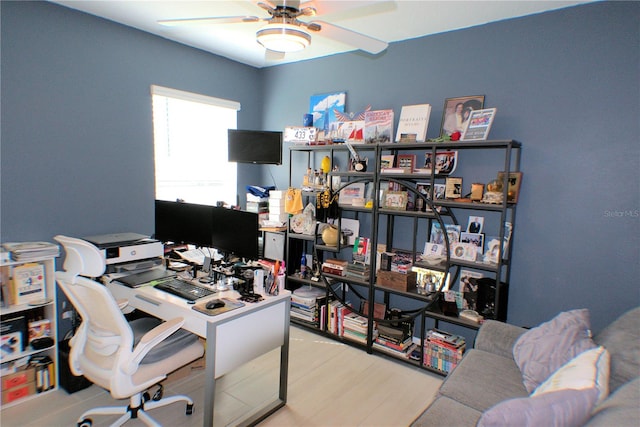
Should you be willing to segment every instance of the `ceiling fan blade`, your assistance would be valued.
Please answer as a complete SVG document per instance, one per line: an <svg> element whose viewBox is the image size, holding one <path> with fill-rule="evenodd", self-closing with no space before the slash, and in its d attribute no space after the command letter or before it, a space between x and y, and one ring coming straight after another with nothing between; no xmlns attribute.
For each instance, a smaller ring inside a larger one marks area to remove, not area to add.
<svg viewBox="0 0 640 427"><path fill-rule="evenodd" d="M356 0L336 1L308 0L301 2L300 9L309 7L313 8L317 11L317 15L326 16L345 18L360 17L389 11L397 9L396 1L392 0Z"/></svg>
<svg viewBox="0 0 640 427"><path fill-rule="evenodd" d="M265 10L269 12L275 10L276 6L272 3L268 1L262 0L264 1L256 1L256 5Z"/></svg>
<svg viewBox="0 0 640 427"><path fill-rule="evenodd" d="M388 43L360 33L322 21L313 21L308 24L319 24L321 27L320 34L325 37L356 47L359 49L372 54L377 54L383 51L388 47Z"/></svg>
<svg viewBox="0 0 640 427"><path fill-rule="evenodd" d="M174 19L158 20L157 22L162 25L167 26L190 25L215 24L240 23L255 22L263 20L255 16L228 16L226 17L212 17L194 18Z"/></svg>

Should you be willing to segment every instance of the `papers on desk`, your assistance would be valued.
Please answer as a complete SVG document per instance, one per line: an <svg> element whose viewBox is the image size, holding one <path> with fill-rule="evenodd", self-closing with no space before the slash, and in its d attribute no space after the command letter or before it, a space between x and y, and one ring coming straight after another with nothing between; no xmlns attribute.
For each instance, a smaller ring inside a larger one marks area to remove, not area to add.
<svg viewBox="0 0 640 427"><path fill-rule="evenodd" d="M218 261L223 258L216 249L212 248L194 248L184 251L175 251L182 259L191 264L203 265L205 260L205 256L210 256L213 260Z"/></svg>
<svg viewBox="0 0 640 427"><path fill-rule="evenodd" d="M13 260L22 262L26 262L44 257L55 257L59 256L59 246L55 244L47 242L12 242L3 244L4 249L10 253Z"/></svg>

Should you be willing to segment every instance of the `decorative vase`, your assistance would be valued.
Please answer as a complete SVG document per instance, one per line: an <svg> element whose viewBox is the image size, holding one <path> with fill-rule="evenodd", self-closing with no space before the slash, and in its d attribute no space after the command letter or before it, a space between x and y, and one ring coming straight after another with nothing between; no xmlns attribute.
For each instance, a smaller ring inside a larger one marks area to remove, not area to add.
<svg viewBox="0 0 640 427"><path fill-rule="evenodd" d="M337 227L332 225L328 225L322 232L321 236L324 243L329 246L337 246L338 240L338 235L339 235Z"/></svg>

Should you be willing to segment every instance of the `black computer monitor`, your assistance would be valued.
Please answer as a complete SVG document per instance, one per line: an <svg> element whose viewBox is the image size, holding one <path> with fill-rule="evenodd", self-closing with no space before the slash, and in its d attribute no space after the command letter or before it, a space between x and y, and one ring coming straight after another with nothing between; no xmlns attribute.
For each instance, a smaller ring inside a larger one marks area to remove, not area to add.
<svg viewBox="0 0 640 427"><path fill-rule="evenodd" d="M259 258L259 225L258 214L239 210L215 207L213 210L212 246L229 256L234 255L241 258L255 260Z"/></svg>
<svg viewBox="0 0 640 427"><path fill-rule="evenodd" d="M212 247L213 228L212 213L216 208L212 206L170 201L155 200L155 238L163 242L168 242L190 244L203 247Z"/></svg>

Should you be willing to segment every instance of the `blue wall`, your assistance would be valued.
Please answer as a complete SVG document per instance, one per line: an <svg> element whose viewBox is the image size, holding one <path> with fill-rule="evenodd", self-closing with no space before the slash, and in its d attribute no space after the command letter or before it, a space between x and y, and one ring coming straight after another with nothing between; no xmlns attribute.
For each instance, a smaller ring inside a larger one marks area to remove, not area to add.
<svg viewBox="0 0 640 427"><path fill-rule="evenodd" d="M3 241L20 240L49 240L58 233L80 236L127 231L152 234L154 189L152 121L150 86L154 84L241 102L238 127L259 128L262 112L260 76L259 70L73 10L44 2L2 2L2 221L1 236ZM250 183L260 176L260 167L251 165L239 173Z"/></svg>
<svg viewBox="0 0 640 427"><path fill-rule="evenodd" d="M121 231L152 232L153 168L149 85L157 84L242 102L238 127L276 130L299 124L313 94L343 90L347 92L347 110L356 111L365 107L401 109L401 105L426 102L433 105L428 137L437 137L445 97L485 94L487 106L498 106L498 116L490 137L516 139L524 144L522 163L524 178L517 219L509 309L509 322L532 326L567 308L589 307L596 331L622 311L640 303L639 179L640 91L640 4L635 2L601 2L393 44L378 57L353 53L259 70L49 3L2 2L2 208L1 240L49 240L57 233L83 235ZM247 183L288 185L288 166L276 167L246 166L241 173Z"/></svg>

